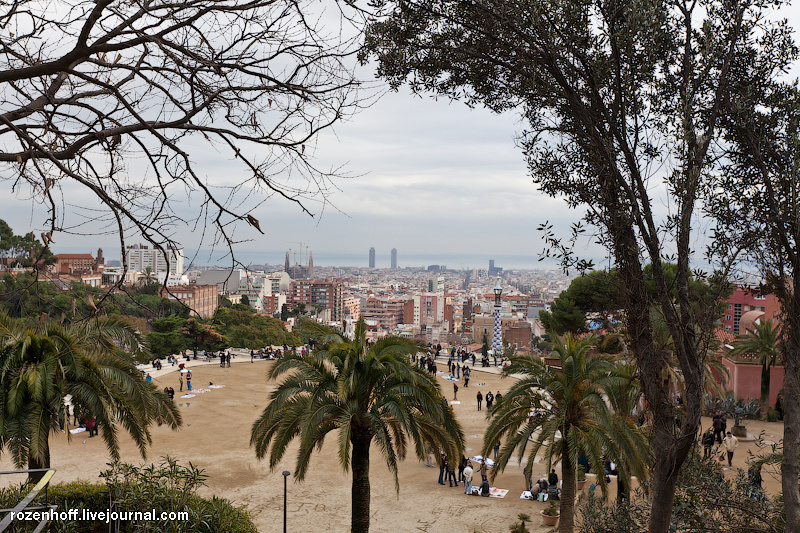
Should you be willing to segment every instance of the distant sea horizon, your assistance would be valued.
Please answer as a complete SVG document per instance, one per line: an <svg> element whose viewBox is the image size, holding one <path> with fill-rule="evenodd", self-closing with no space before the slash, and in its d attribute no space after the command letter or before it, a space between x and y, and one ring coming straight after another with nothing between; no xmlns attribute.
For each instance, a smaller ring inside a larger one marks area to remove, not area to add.
<svg viewBox="0 0 800 533"><path fill-rule="evenodd" d="M428 253L402 253L398 250L398 268L425 268L434 265L453 270L459 270L489 267L489 261L494 259L494 267L509 270L551 270L559 267L556 261L546 259L540 262L538 255L512 254ZM346 267L367 268L369 264L368 251L364 253L311 251L315 267ZM236 260L245 265L284 265L286 251L256 251L247 250L236 252ZM222 258L226 254L201 249L192 261L195 266L230 266L230 257ZM390 252L382 254L376 253L375 269L390 268ZM302 260L298 252L296 259L293 252L290 256L290 262L305 265L308 259L304 252ZM187 264L191 259L188 255L185 259Z"/></svg>
<svg viewBox="0 0 800 533"><path fill-rule="evenodd" d="M453 270L476 269L474 268L488 269L490 260L494 260L495 267L507 270L552 270L560 268L558 262L552 259L539 260L537 253L525 254L454 253L418 252L404 253L398 249L398 268L426 268L432 265L438 265ZM311 250L315 267L345 267L368 268L368 249L363 252L331 252ZM284 266L286 250L236 250L235 254L238 262L245 266L256 265ZM231 267L230 255L220 250L202 249L198 250L184 249L186 267L190 264L200 267L218 266L223 267ZM390 250L376 250L376 269L390 269ZM63 246L55 248L54 253L87 253L87 248L71 246ZM593 259L598 268L603 268L607 259L586 257L583 259ZM298 265L306 265L307 259L304 251L302 260L298 252L296 259ZM119 257L107 255L105 261L119 261ZM293 252L290 256L290 262L296 261Z"/></svg>

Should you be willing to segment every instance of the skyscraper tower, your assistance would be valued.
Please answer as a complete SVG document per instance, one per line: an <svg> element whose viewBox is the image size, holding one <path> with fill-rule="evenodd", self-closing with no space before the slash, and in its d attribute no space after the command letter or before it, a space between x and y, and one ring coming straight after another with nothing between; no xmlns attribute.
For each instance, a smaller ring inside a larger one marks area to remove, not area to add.
<svg viewBox="0 0 800 533"><path fill-rule="evenodd" d="M391 269L397 269L397 250L398 249L394 248L391 251Z"/></svg>
<svg viewBox="0 0 800 533"><path fill-rule="evenodd" d="M309 279L313 279L313 252L309 252L309 255L307 269L307 278Z"/></svg>
<svg viewBox="0 0 800 533"><path fill-rule="evenodd" d="M287 250L285 258L285 267L284 271L288 273L289 271L290 273L290 262L289 253Z"/></svg>
<svg viewBox="0 0 800 533"><path fill-rule="evenodd" d="M370 247L369 252L369 268L375 268L375 249L374 247Z"/></svg>

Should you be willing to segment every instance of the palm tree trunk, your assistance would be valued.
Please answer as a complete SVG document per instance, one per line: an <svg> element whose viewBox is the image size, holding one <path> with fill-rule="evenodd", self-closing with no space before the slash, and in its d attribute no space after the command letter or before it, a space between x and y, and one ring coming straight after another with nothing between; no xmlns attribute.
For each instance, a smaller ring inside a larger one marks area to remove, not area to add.
<svg viewBox="0 0 800 533"><path fill-rule="evenodd" d="M352 441L352 465L353 477L351 493L351 533L368 533L370 522L370 492L369 469L369 452L371 439L365 432L355 432Z"/></svg>
<svg viewBox="0 0 800 533"><path fill-rule="evenodd" d="M563 483L561 496L560 509L559 533L572 533L574 530L574 511L576 488L576 471L571 462L570 456L566 453L562 455L562 477Z"/></svg>
<svg viewBox="0 0 800 533"><path fill-rule="evenodd" d="M770 407L769 401L770 391L770 369L769 360L768 356L762 365L761 384L761 400L760 414L761 420L767 420Z"/></svg>
<svg viewBox="0 0 800 533"><path fill-rule="evenodd" d="M42 460L40 461L31 456L29 457L28 464L28 469L35 469L50 468L50 459L49 440L45 446ZM32 472L28 474L28 482L34 484L39 482L46 473L41 471L39 472Z"/></svg>

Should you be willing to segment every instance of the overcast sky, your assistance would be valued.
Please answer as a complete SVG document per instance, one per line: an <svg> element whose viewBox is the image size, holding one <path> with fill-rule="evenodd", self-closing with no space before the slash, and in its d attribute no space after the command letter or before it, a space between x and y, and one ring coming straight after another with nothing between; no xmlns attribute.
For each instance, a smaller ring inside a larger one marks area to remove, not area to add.
<svg viewBox="0 0 800 533"><path fill-rule="evenodd" d="M321 167L344 165L344 170L357 177L337 181L339 189L329 199L336 209L329 207L312 219L288 202L272 199L262 204L252 213L260 220L265 236L250 228L240 227L236 236L247 241L236 246L246 262L282 263L285 250L305 248L314 252L315 263L366 266L368 247L376 247L379 267L388 267L390 248L398 248L401 266L440 262L455 266L485 266L485 262L469 264L475 256L504 258L508 267L534 266L543 244L535 227L547 220L564 229L581 216L567 209L564 201L539 194L527 173L525 161L514 139L524 127L513 114L499 116L482 109L470 109L461 103L414 96L404 89L397 93L386 93L379 101L320 137L312 153ZM17 233L41 229L43 216L27 202L16 200L7 192L0 195L1 215ZM114 235L86 236L55 235L54 252L92 251L103 246L107 258L118 258L119 245ZM189 227L174 236L190 250L198 245L197 232ZM206 167L212 180L214 173L224 173L226 161L210 159ZM782 13L797 27L796 9ZM603 257L603 251L591 248L584 253L591 257ZM207 256L198 256L197 264L207 263ZM2 186L9 191L10 183L4 181ZM350 256L350 261L332 259ZM370 70L361 70L369 78Z"/></svg>

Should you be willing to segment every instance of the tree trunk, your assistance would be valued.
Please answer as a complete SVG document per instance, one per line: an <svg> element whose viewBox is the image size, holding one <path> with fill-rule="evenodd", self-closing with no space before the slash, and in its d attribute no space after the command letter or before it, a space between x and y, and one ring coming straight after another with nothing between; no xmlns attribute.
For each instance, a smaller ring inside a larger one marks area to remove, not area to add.
<svg viewBox="0 0 800 533"><path fill-rule="evenodd" d="M686 406L687 416L679 439L675 434L675 407L669 395L669 382L664 380L669 363L667 354L655 344L653 337L649 297L635 239L626 228L621 228L617 236L615 253L625 288L625 298L626 320L632 351L636 358L645 400L653 415L654 433L652 447L655 458L652 475L652 500L649 533L667 533L670 528L676 483L680 466L693 445L695 433L699 424L699 410L702 404L702 387L697 385L698 375L686 375L687 383ZM686 349L676 345L681 341L675 338L676 349Z"/></svg>
<svg viewBox="0 0 800 533"><path fill-rule="evenodd" d="M795 533L800 530L800 496L798 492L798 457L800 453L800 331L800 321L790 316L796 309L784 311L790 321L786 351L784 356L785 366L784 399L783 405L784 417L784 430L783 455L781 463L782 489L786 515L786 522L785 529L786 533Z"/></svg>
<svg viewBox="0 0 800 533"><path fill-rule="evenodd" d="M762 365L761 382L761 399L760 414L761 420L767 421L770 407L769 399L770 393L770 372L769 357Z"/></svg>
<svg viewBox="0 0 800 533"><path fill-rule="evenodd" d="M40 461L29 455L28 466L29 469L35 469L50 468L50 459L49 440L45 445L45 447L42 460ZM28 474L28 482L34 484L39 482L46 472L41 471L39 472L32 472Z"/></svg>
<svg viewBox="0 0 800 533"><path fill-rule="evenodd" d="M351 440L352 446L352 467L353 477L351 493L351 503L352 507L351 518L351 533L368 533L370 522L370 498L369 465L369 453L371 438L363 432L355 432Z"/></svg>
<svg viewBox="0 0 800 533"><path fill-rule="evenodd" d="M562 478L563 482L560 505L560 510L559 533L573 533L574 529L574 511L576 488L576 471L567 452L562 455Z"/></svg>

